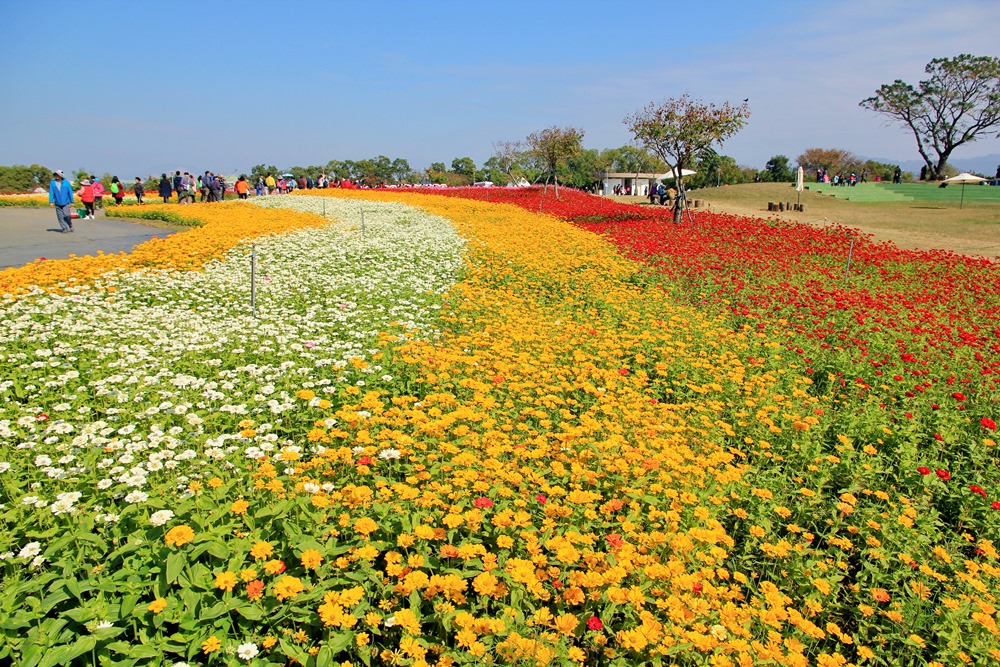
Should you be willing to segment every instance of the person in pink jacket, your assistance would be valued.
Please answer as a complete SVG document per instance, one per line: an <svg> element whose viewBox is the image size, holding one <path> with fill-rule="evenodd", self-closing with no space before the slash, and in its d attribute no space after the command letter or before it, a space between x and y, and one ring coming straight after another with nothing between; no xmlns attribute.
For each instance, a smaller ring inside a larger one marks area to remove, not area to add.
<svg viewBox="0 0 1000 667"><path fill-rule="evenodd" d="M91 175L90 180L92 181L94 193L94 202L96 208L103 208L103 197L105 190L103 184L93 175Z"/></svg>

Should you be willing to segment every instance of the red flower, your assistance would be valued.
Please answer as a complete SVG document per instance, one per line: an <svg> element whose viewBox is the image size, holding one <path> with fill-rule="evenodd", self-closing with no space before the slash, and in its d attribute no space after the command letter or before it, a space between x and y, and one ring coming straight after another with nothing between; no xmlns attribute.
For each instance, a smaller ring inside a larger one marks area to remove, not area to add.
<svg viewBox="0 0 1000 667"><path fill-rule="evenodd" d="M993 501L991 504L991 508L995 510L1000 510L1000 501Z"/></svg>
<svg viewBox="0 0 1000 667"><path fill-rule="evenodd" d="M587 622L587 628L591 630L596 631L603 629L603 624L601 620L596 616L592 616Z"/></svg>
<svg viewBox="0 0 1000 667"><path fill-rule="evenodd" d="M966 397L963 393L959 392L954 392L951 397L958 401L965 401Z"/></svg>
<svg viewBox="0 0 1000 667"><path fill-rule="evenodd" d="M359 458L357 462L358 465L370 465L372 462L372 458L368 456L364 456L364 457Z"/></svg>
<svg viewBox="0 0 1000 667"><path fill-rule="evenodd" d="M987 430L996 431L997 429L997 425L995 421L989 418L985 417L980 420L981 426Z"/></svg>
<svg viewBox="0 0 1000 667"><path fill-rule="evenodd" d="M494 502L487 497L483 496L475 499L473 503L475 507L480 508L489 508L494 506Z"/></svg>
<svg viewBox="0 0 1000 667"><path fill-rule="evenodd" d="M981 496L981 497L986 498L987 496L986 492L982 488L977 485L970 485L970 491Z"/></svg>
<svg viewBox="0 0 1000 667"><path fill-rule="evenodd" d="M558 589L562 587L562 582L558 580L554 580L550 583L554 588Z"/></svg>
<svg viewBox="0 0 1000 667"><path fill-rule="evenodd" d="M922 466L917 469L918 472L922 475L927 475L931 473L930 469Z"/></svg>
<svg viewBox="0 0 1000 667"><path fill-rule="evenodd" d="M699 595L702 593L703 589L703 584L699 582L697 583L696 583L692 586L692 590L695 595Z"/></svg>
<svg viewBox="0 0 1000 667"><path fill-rule="evenodd" d="M950 472L942 469L936 470L936 475L941 479L945 481L949 480L951 477Z"/></svg>
<svg viewBox="0 0 1000 667"><path fill-rule="evenodd" d="M617 534L611 534L606 537L607 544L612 547L618 547L624 545L624 540Z"/></svg>
<svg viewBox="0 0 1000 667"><path fill-rule="evenodd" d="M536 501L540 504L544 504L543 505L547 503L547 498L548 497L543 494L540 493L535 496Z"/></svg>
<svg viewBox="0 0 1000 667"><path fill-rule="evenodd" d="M617 371L620 375L625 376L629 374L629 370L625 368L621 368Z"/></svg>
<svg viewBox="0 0 1000 667"><path fill-rule="evenodd" d="M933 433L933 438L938 441L942 441L945 439L940 434L936 433L934 435Z"/></svg>

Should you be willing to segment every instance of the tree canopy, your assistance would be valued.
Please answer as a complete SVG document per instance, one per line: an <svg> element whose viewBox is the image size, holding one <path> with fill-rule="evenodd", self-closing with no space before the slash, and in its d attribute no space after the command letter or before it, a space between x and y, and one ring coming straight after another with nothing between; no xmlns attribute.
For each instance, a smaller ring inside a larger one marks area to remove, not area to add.
<svg viewBox="0 0 1000 667"><path fill-rule="evenodd" d="M543 173L552 177L555 181L555 190L558 197L558 167L569 158L573 157L582 150L582 140L584 136L584 131L574 127L551 127L539 132L533 133L526 138L526 143L529 148L529 153L538 163Z"/></svg>
<svg viewBox="0 0 1000 667"><path fill-rule="evenodd" d="M693 164L697 158L715 145L721 143L744 127L750 114L747 101L736 107L726 102L719 106L696 99L685 94L678 98L671 98L661 103L653 102L624 119L624 123L632 133L635 140L677 170L676 182L679 192L683 193L684 189L682 170ZM674 220L680 221L682 213L682 198L678 197L675 205Z"/></svg>
<svg viewBox="0 0 1000 667"><path fill-rule="evenodd" d="M915 87L898 79L890 84L883 84L873 96L861 101L859 106L888 117L893 122L900 123L909 129L916 139L918 150L928 169L928 177L933 179L941 175L950 156L955 148L985 136L1000 135L1000 58L964 54L951 58L935 58L924 68L929 77Z"/></svg>

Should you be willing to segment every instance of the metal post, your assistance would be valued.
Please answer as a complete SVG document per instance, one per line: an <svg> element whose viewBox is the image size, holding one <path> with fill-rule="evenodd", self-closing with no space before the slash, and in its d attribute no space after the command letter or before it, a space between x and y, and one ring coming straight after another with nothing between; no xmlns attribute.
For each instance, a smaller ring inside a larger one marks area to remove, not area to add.
<svg viewBox="0 0 1000 667"><path fill-rule="evenodd" d="M846 288L848 280L849 272L851 265L852 258L855 239L852 238L851 241L847 263L845 271L844 286Z"/></svg>
<svg viewBox="0 0 1000 667"><path fill-rule="evenodd" d="M256 263L256 248L254 243L251 252L251 305L252 315L256 318L256 290L255 285Z"/></svg>

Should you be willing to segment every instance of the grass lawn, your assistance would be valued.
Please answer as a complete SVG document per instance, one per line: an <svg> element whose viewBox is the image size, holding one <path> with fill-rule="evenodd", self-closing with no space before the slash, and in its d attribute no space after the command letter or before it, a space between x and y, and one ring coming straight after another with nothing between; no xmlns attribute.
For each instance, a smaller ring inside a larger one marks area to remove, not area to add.
<svg viewBox="0 0 1000 667"><path fill-rule="evenodd" d="M894 186L890 184L867 184L853 188L825 188L837 191L837 196L818 193L816 184L808 184L809 189L801 193L801 203L807 206L807 212L768 213L768 202L797 202L799 194L790 183L759 183L700 189L689 192L689 200L702 199L712 210L759 217L777 217L817 225L841 224L871 234L878 240L891 241L902 248L921 249L944 249L966 254L989 257L1000 257L1000 187L966 186L964 208L959 208L960 187L939 188L933 185L909 184ZM840 196L840 191L850 191L851 200ZM643 203L644 197L620 198Z"/></svg>

